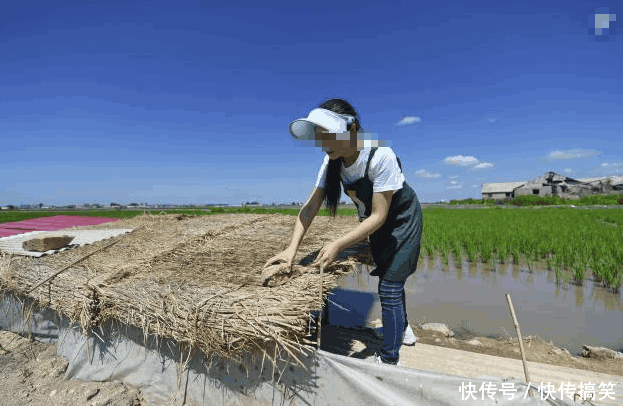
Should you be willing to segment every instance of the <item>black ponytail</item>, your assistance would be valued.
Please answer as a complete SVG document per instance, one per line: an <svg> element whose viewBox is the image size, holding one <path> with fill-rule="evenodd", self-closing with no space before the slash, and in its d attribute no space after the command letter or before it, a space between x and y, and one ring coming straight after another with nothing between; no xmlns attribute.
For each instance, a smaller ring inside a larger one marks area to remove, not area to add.
<svg viewBox="0 0 623 406"><path fill-rule="evenodd" d="M340 174L341 164L344 162L343 157L335 160L329 160L325 181L325 204L331 216L335 219L338 203L341 197L342 192ZM320 104L318 107L340 114L350 115L356 118L351 125L347 126L347 130L351 131L354 127L357 131L361 130L360 120L356 111L350 103L342 99L330 99Z"/></svg>

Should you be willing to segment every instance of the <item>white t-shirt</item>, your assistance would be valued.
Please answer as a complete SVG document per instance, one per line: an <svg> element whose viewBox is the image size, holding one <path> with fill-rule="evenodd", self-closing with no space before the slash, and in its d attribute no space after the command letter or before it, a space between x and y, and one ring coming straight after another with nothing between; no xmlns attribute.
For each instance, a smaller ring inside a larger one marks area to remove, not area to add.
<svg viewBox="0 0 623 406"><path fill-rule="evenodd" d="M376 193L391 190L396 191L401 189L403 184L406 180L398 164L397 158L390 147L378 147L370 163L368 175L373 184L373 193ZM341 165L340 175L343 184L348 185L364 177L366 165L372 148L365 148L361 151L355 163L348 167ZM325 189L325 179L329 161L329 157L326 153L314 187Z"/></svg>

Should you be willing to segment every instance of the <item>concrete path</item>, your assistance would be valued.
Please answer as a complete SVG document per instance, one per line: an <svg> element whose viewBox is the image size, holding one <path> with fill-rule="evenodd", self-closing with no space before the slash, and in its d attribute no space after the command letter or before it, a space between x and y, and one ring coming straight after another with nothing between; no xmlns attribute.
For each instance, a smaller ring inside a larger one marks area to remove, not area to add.
<svg viewBox="0 0 623 406"><path fill-rule="evenodd" d="M400 353L400 360L403 367L443 372L443 373L470 378L492 376L511 377L525 381L525 378L522 361L424 344L416 343L413 347L402 346ZM593 403L597 405L623 405L623 378L619 376L557 366L528 361L528 371L533 384L538 387L542 381L545 385L549 381L558 391L556 398L560 397L560 385L570 383L575 386L575 391L579 390L580 383L585 384L590 382L595 384L594 388L596 397ZM611 391L613 399L604 396L606 388L598 388L601 383L607 384L612 382ZM578 405L583 404L578 399ZM564 396L568 393L565 388Z"/></svg>

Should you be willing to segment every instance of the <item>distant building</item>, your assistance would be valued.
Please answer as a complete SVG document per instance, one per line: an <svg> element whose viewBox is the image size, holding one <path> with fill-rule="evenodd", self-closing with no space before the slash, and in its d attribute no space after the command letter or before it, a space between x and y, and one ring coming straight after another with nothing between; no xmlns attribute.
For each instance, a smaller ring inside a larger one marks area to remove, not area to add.
<svg viewBox="0 0 623 406"><path fill-rule="evenodd" d="M615 193L623 193L623 176L598 178L586 178L578 180L549 171L544 175L530 181L519 182L487 183L482 184L482 199L497 199L514 198L521 195L546 196L558 196L565 199L572 199L576 200L588 195L594 195L598 194L605 195Z"/></svg>
<svg viewBox="0 0 623 406"><path fill-rule="evenodd" d="M251 202L247 202L243 203L243 207L258 207L262 205L257 201L253 201Z"/></svg>
<svg viewBox="0 0 623 406"><path fill-rule="evenodd" d="M491 198L496 199L513 198L514 189L524 184L526 182L505 182L503 183L486 183L482 184L482 189L481 191L483 199L489 199Z"/></svg>

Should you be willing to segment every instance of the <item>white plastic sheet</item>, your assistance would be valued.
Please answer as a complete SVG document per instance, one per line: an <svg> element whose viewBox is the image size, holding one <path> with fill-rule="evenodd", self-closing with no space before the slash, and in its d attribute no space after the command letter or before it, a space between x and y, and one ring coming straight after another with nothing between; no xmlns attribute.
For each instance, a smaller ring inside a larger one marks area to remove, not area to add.
<svg viewBox="0 0 623 406"><path fill-rule="evenodd" d="M480 379L470 379L429 371L375 364L370 361L333 354L322 350L314 350L308 357L301 354L299 358L306 366L306 370L294 362L280 361L274 371L270 362L246 357L241 364L222 360L215 356L205 361L201 353L191 355L184 370L180 366L180 360L186 361L187 353L180 354L179 346L171 340L142 335L141 329L114 322L91 331L87 341L78 328L52 310L46 309L34 311L26 324L22 310L31 305L30 301L6 292L0 296L0 328L27 336L30 332L34 338L43 342L57 342L58 354L70 360L65 378L93 381L118 380L141 390L149 404L198 405L338 405L342 406L379 405L453 405L477 406L492 405L552 405L565 406L581 404L565 400L543 400L533 387L529 390L536 396L526 395L528 387L518 380L504 380L500 377L484 377ZM490 383L499 389L489 398L480 388L483 383ZM501 392L502 382L517 390L512 397ZM460 389L469 383L475 391L470 395Z"/></svg>

